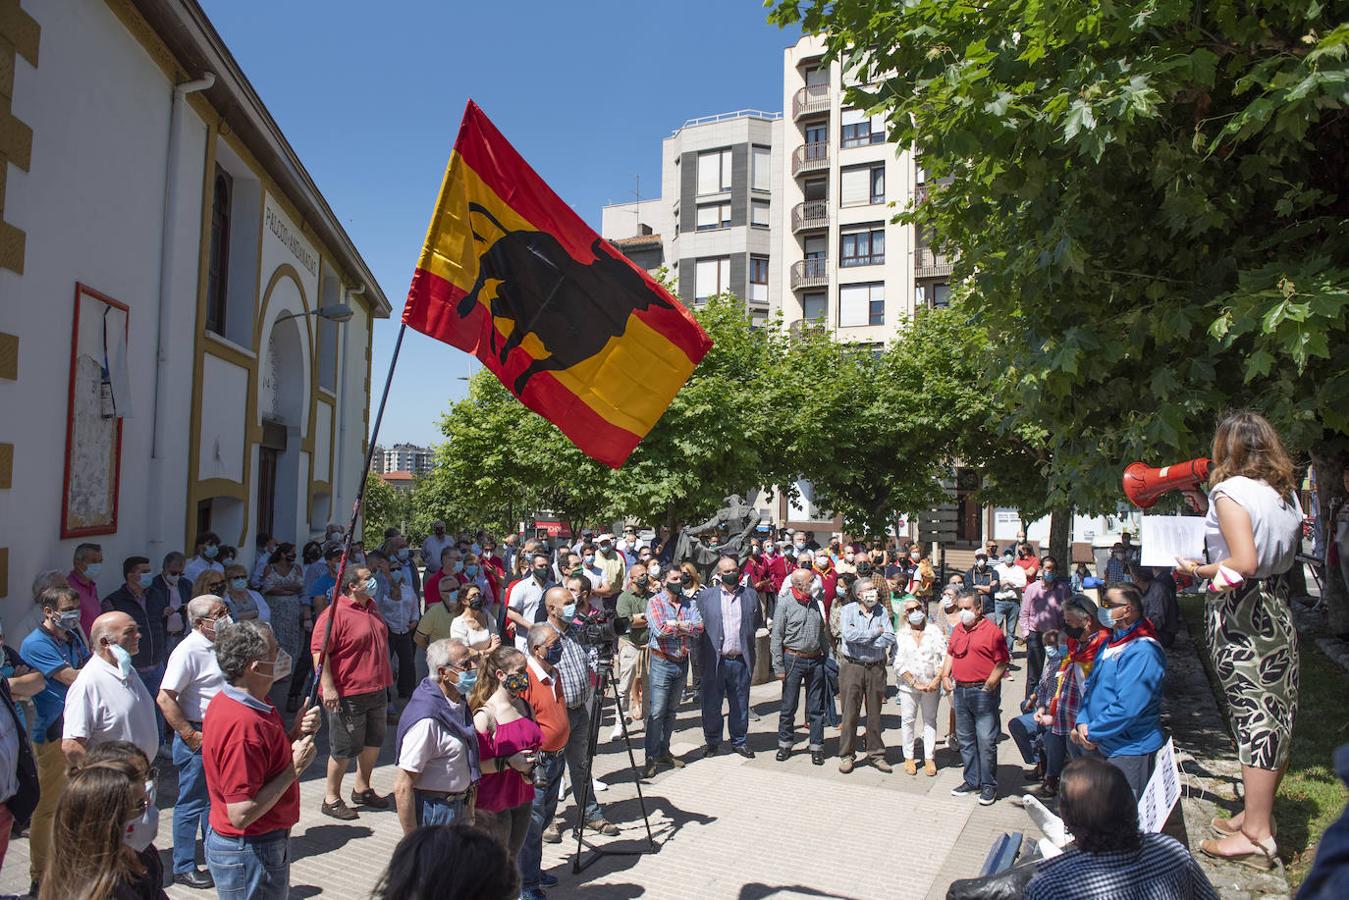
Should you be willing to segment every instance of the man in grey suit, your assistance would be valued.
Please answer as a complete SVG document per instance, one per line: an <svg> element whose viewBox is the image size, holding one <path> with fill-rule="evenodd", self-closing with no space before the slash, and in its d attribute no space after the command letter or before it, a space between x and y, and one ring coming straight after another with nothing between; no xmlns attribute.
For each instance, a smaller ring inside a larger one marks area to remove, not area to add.
<svg viewBox="0 0 1349 900"><path fill-rule="evenodd" d="M697 594L695 601L704 623L703 633L697 638L696 653L700 654L702 674L702 720L706 743L704 756L716 755L722 738L724 721L730 737L732 750L748 759L755 756L746 743L748 724L751 677L754 666L755 638L759 624L759 598L754 588L741 583L739 564L733 556L721 556L717 563L712 583ZM723 698L727 705L727 714L723 720Z"/></svg>

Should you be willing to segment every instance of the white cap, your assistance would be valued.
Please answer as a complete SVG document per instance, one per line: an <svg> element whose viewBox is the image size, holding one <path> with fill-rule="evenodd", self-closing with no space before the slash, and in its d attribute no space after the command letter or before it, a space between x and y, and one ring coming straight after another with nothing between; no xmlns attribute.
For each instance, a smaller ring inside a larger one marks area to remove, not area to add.
<svg viewBox="0 0 1349 900"><path fill-rule="evenodd" d="M611 533L605 533L600 535L596 538L596 542L603 542L607 541L613 543L616 537Z"/></svg>

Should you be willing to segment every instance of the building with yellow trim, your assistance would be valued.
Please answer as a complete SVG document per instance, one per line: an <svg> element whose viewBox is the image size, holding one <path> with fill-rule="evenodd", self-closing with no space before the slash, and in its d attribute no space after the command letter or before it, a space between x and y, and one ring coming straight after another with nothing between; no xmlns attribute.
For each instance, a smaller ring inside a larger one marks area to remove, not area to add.
<svg viewBox="0 0 1349 900"><path fill-rule="evenodd" d="M255 536L262 530L299 543L347 516L362 473L370 407L370 352L374 321L392 311L367 265L200 7L194 0L0 0L0 594L3 619L17 622L30 608L30 581L41 569L69 567L74 547L83 540L102 544L105 560L98 587L104 595L121 583L121 559L143 553L157 566L165 552L191 548L195 533L210 528L251 563Z"/></svg>

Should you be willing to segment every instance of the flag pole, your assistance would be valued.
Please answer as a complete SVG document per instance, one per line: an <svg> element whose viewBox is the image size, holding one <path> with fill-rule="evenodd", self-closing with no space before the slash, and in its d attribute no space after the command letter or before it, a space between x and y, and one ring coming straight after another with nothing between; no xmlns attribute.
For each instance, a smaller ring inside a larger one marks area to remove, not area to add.
<svg viewBox="0 0 1349 900"><path fill-rule="evenodd" d="M349 528L346 532L335 585L328 606L329 611L318 661L314 668L314 682L309 692L306 708L313 708L316 701L327 656L332 629L337 610L337 599L340 595L342 580L346 570L357 524L361 515L373 457L394 373L407 327L405 322L400 324L365 455L360 484L353 505Z"/></svg>

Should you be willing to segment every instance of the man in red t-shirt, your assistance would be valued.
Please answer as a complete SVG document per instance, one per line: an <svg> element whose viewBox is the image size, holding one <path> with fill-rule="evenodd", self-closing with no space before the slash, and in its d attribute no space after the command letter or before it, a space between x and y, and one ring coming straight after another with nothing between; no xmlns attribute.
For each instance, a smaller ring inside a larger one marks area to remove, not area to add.
<svg viewBox="0 0 1349 900"><path fill-rule="evenodd" d="M316 621L311 640L315 671L320 670L320 657L330 615L336 610L320 681L322 702L329 715L330 757L327 769L326 792L320 811L343 821L358 818L358 814L341 799L342 782L353 756L357 760L357 771L351 796L352 804L381 810L390 808L390 798L378 795L371 786L371 775L385 736L388 711L387 688L393 683L389 658L388 631L372 598L379 588L369 569L362 565L345 571L341 593L335 606L324 610Z"/></svg>
<svg viewBox="0 0 1349 900"><path fill-rule="evenodd" d="M206 862L220 895L283 899L288 893L289 831L299 819L299 778L316 756L313 735L319 727L319 710L304 709L289 732L268 696L274 682L290 674L292 660L278 645L268 625L254 621L244 621L218 631L213 649L227 684L211 700L204 715L202 734L203 766L210 806L210 828L205 843Z"/></svg>
<svg viewBox="0 0 1349 900"><path fill-rule="evenodd" d="M997 740L1000 730L1000 684L1010 660L1007 644L1001 629L991 621L984 618L978 593L964 588L957 597L960 620L951 633L942 672L942 680L951 697L952 707L956 717L956 735L964 765L964 782L950 792L954 797L978 794L980 805L991 805L997 798Z"/></svg>

